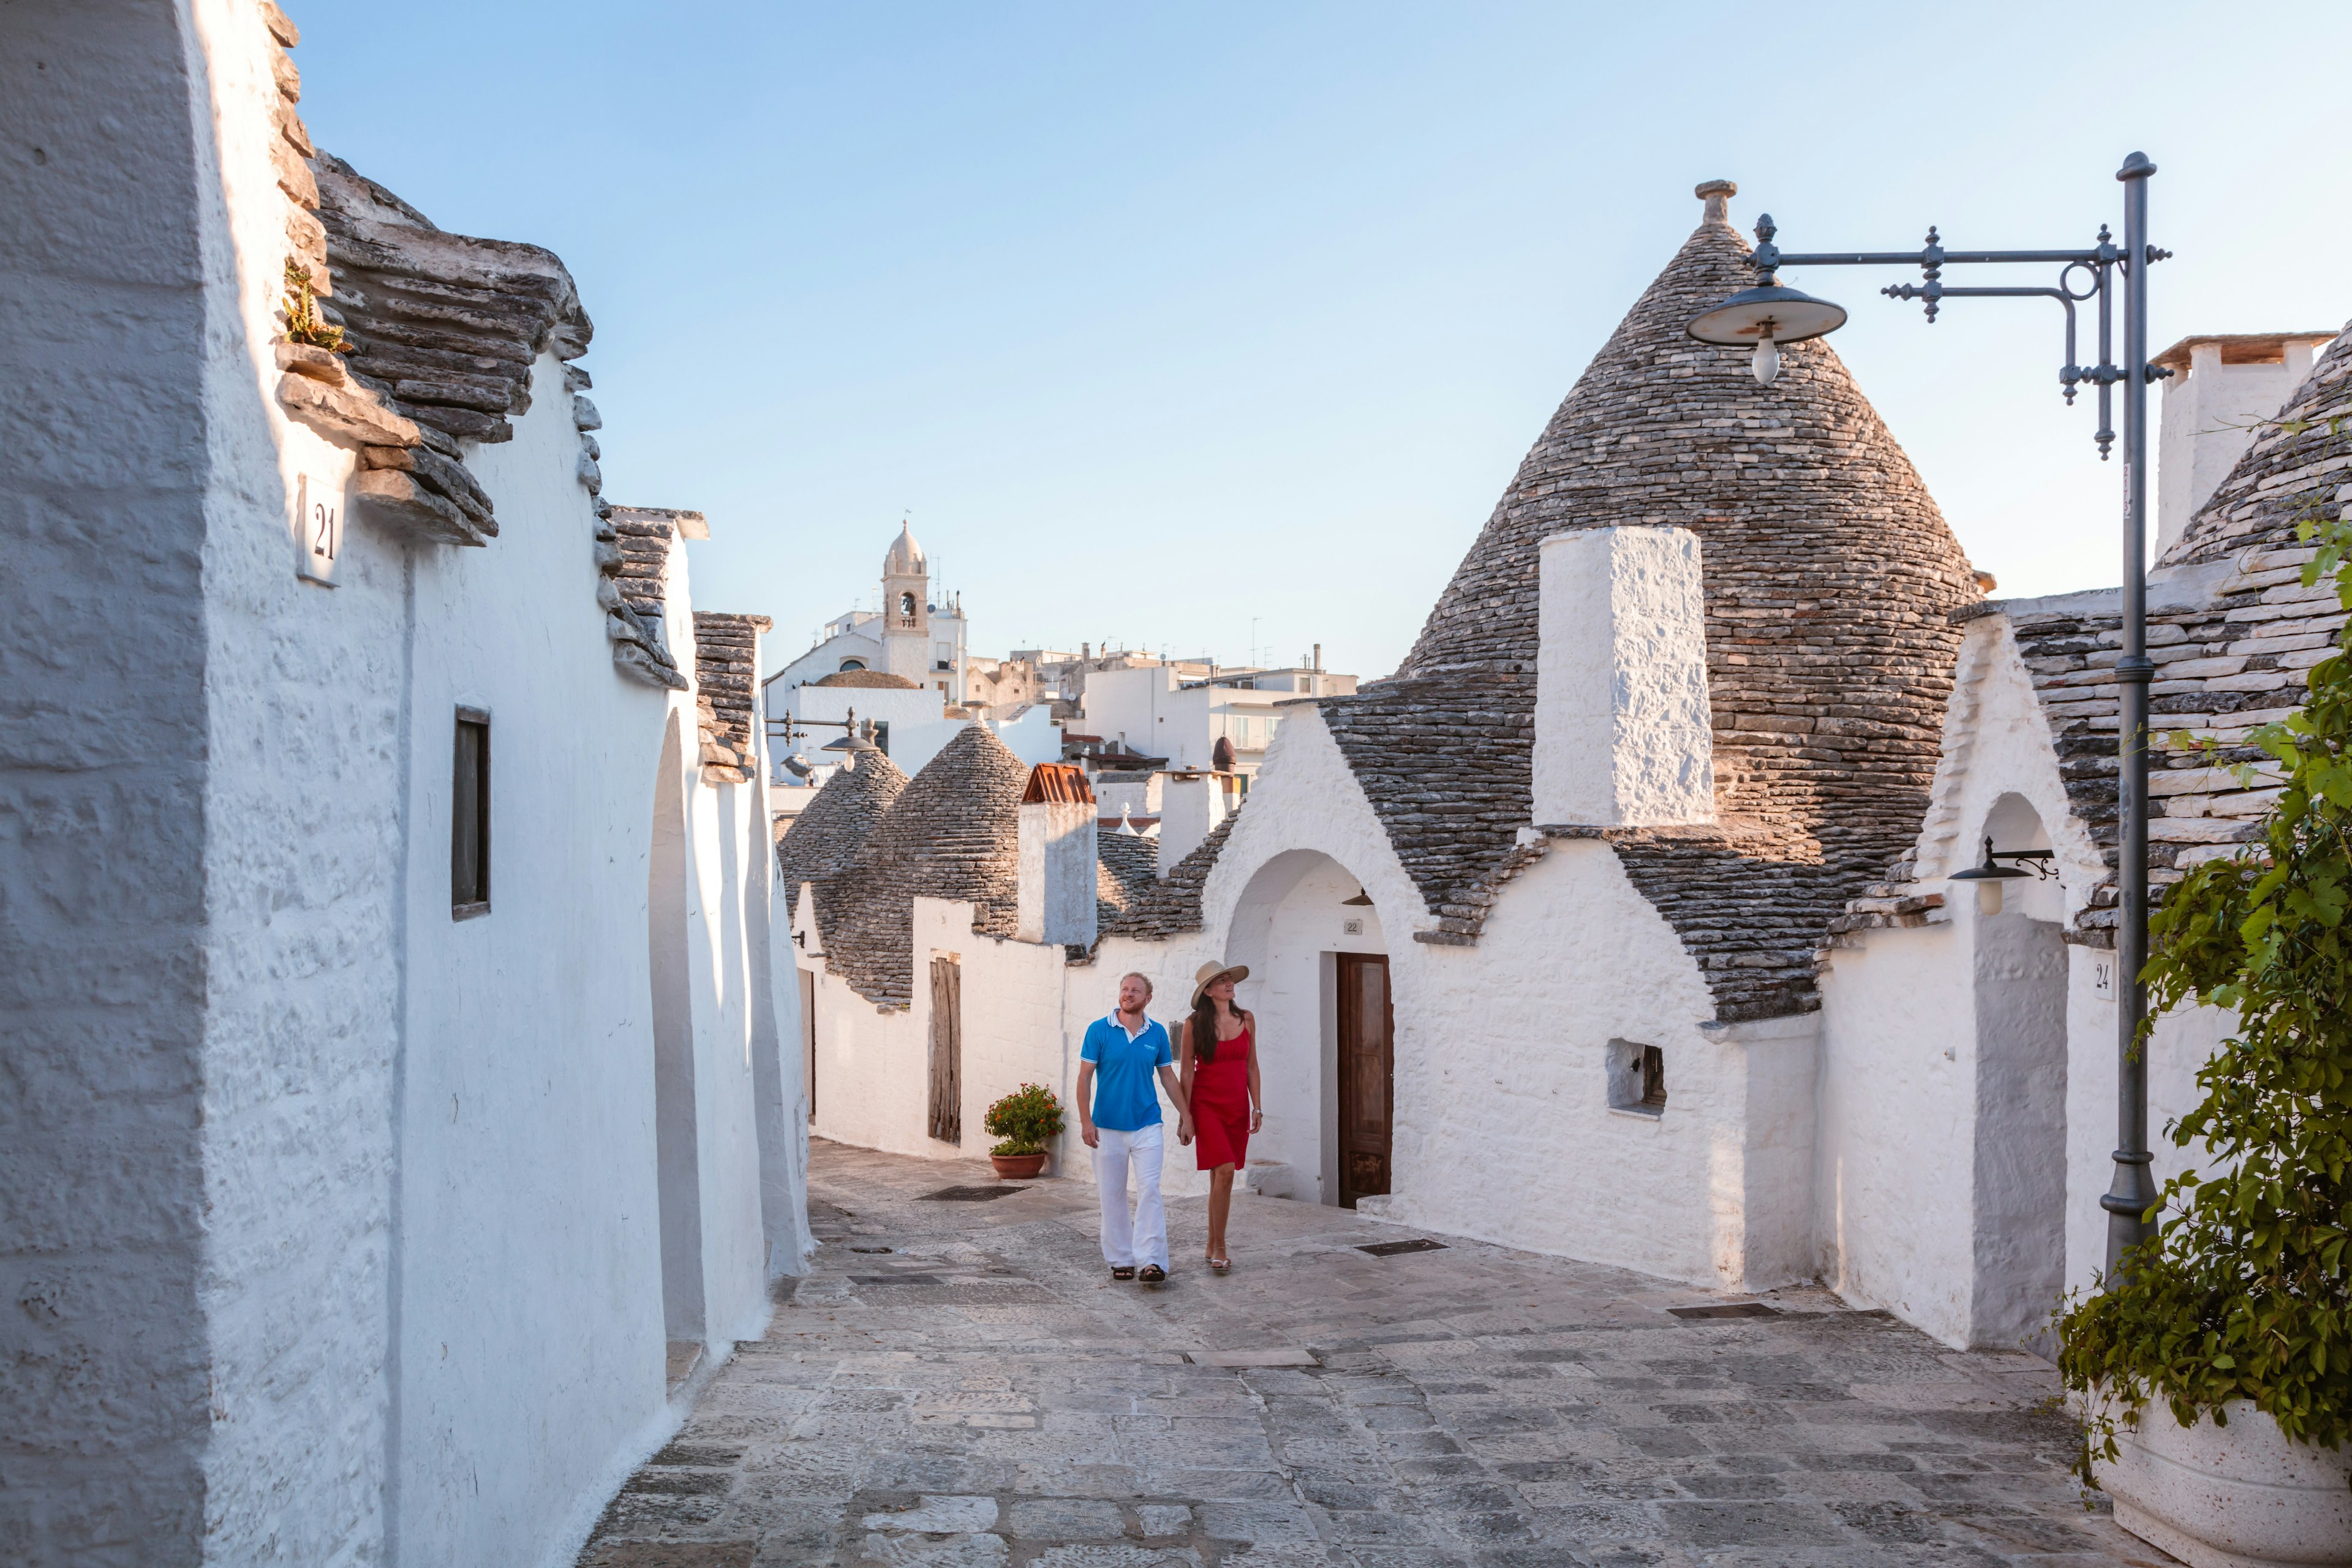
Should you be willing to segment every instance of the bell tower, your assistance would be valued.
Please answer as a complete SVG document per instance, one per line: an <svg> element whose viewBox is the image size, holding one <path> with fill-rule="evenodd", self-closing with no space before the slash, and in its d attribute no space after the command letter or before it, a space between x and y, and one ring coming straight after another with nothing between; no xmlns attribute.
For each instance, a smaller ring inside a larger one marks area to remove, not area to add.
<svg viewBox="0 0 2352 1568"><path fill-rule="evenodd" d="M882 640L885 670L924 687L930 686L931 638L928 571L925 555L905 523L887 553L883 567Z"/></svg>

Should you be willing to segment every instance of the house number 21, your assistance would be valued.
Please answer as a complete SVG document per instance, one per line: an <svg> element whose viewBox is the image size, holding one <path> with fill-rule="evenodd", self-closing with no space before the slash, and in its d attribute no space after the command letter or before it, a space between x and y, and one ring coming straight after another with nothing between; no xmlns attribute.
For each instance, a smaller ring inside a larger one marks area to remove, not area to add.
<svg viewBox="0 0 2352 1568"><path fill-rule="evenodd" d="M304 475L298 486L298 514L296 529L297 570L299 578L331 587L336 584L342 528L342 499L339 488L331 488Z"/></svg>

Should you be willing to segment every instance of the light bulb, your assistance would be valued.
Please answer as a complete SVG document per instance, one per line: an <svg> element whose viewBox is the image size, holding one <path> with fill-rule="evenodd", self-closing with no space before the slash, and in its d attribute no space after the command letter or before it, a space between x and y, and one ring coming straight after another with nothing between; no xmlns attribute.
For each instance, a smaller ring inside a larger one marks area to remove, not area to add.
<svg viewBox="0 0 2352 1568"><path fill-rule="evenodd" d="M1997 916L2001 913L2003 906L2002 884L2000 880L1989 879L1977 882L1977 899L1979 914L1987 917Z"/></svg>
<svg viewBox="0 0 2352 1568"><path fill-rule="evenodd" d="M1770 335L1770 323L1767 322L1755 348L1752 363L1753 373L1759 384L1768 387L1773 385L1780 366L1780 355L1776 342Z"/></svg>

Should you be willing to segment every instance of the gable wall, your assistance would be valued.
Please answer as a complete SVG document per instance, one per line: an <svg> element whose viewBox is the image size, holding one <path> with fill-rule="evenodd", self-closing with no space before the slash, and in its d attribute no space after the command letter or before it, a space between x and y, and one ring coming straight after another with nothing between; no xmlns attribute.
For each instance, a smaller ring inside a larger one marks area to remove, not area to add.
<svg viewBox="0 0 2352 1568"><path fill-rule="evenodd" d="M613 667L595 596L591 497L572 479L577 445L558 361L542 353L511 443L478 447L468 463L495 500L501 533L488 549L416 549L410 747L406 1028L402 1091L399 1545L404 1561L533 1561L545 1528L665 1405L661 1270L656 1226L614 1218L656 1214L652 1005L646 910L656 761L674 706L687 740L682 785L694 810L712 793L693 786L693 704L626 679ZM491 913L454 921L448 905L453 710L460 703L491 713ZM690 668L691 625L670 644ZM674 621L688 616L681 592L669 597ZM706 1238L727 1233L707 1215Z"/></svg>
<svg viewBox="0 0 2352 1568"><path fill-rule="evenodd" d="M0 1504L0 1560L168 1564L196 1561L206 1422L200 1270L207 628L202 574L212 460L204 343L219 258L199 242L207 89L193 63L187 14L175 6L49 0L0 7L0 527L21 612L0 622L0 1028L6 1040L10 1090L0 1098L0 1290L19 1308L0 1315L0 1453L11 1483ZM127 1542L114 1521L148 1521L147 1540Z"/></svg>
<svg viewBox="0 0 2352 1568"><path fill-rule="evenodd" d="M203 1306L210 1335L212 1436L206 1458L206 1561L339 1561L373 1550L386 1528L388 1287L394 1087L399 1034L407 586L404 550L346 517L338 587L297 581L293 526L300 478L341 504L352 458L278 411L272 350L289 205L276 183L274 46L257 8L245 0L197 0L191 40L210 81L199 129L218 161L200 176L220 193L205 226L211 301L205 340L214 464L205 545L209 994L205 1072L206 1253Z"/></svg>

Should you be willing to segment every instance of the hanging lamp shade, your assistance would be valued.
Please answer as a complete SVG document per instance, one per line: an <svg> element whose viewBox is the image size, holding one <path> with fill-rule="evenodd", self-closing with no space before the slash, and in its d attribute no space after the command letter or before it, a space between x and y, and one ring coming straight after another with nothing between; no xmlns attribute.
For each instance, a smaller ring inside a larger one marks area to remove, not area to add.
<svg viewBox="0 0 2352 1568"><path fill-rule="evenodd" d="M1836 304L1775 284L1743 289L1692 320L1685 328L1689 336L1700 342L1725 346L1753 346L1752 371L1760 385L1771 386L1778 376L1780 346L1822 336L1841 327L1848 318L1845 310Z"/></svg>
<svg viewBox="0 0 2352 1568"><path fill-rule="evenodd" d="M2021 868L2001 867L1996 863L1990 837L1984 840L1985 858L1981 865L1949 875L1948 881L1973 883L1976 888L1979 914L1989 916L2000 914L2003 905L2002 883L2006 880L2024 878L2033 874Z"/></svg>

